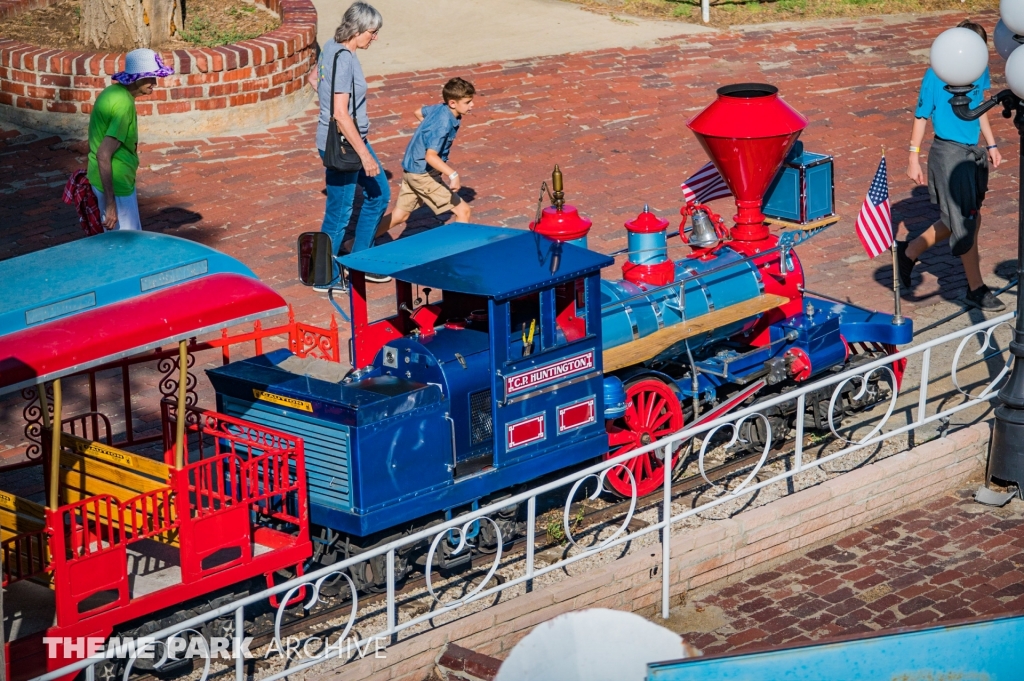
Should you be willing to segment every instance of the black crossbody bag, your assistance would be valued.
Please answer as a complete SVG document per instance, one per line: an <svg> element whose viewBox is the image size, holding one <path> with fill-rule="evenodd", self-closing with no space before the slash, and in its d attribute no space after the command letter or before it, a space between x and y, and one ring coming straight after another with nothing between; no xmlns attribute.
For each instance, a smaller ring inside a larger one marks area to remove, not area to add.
<svg viewBox="0 0 1024 681"><path fill-rule="evenodd" d="M354 172L362 169L363 165L359 156L350 143L340 132L334 116L334 84L337 62L342 50L339 50L335 55L331 77L330 115L325 152L323 162L326 168L342 172ZM354 73L353 73L351 94L349 99L352 119L355 123L355 104Z"/></svg>

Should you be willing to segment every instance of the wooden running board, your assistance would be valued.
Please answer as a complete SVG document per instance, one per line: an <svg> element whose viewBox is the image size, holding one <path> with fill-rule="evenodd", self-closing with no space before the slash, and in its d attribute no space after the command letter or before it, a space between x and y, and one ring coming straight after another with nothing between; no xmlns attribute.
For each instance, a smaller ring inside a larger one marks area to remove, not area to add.
<svg viewBox="0 0 1024 681"><path fill-rule="evenodd" d="M656 356L673 345L683 340L728 324L748 318L775 308L790 301L787 297L771 294L764 295L672 325L635 341L611 348L603 352L603 365L606 373L643 362Z"/></svg>

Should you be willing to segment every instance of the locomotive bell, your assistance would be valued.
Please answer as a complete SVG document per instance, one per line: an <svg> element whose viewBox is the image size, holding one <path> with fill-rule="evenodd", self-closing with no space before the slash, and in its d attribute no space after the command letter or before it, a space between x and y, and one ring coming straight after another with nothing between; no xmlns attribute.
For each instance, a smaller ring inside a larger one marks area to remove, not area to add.
<svg viewBox="0 0 1024 681"><path fill-rule="evenodd" d="M714 225L707 213L703 210L695 210L691 218L692 229L689 239L689 243L692 247L699 248L710 248L716 246L720 240L716 232Z"/></svg>

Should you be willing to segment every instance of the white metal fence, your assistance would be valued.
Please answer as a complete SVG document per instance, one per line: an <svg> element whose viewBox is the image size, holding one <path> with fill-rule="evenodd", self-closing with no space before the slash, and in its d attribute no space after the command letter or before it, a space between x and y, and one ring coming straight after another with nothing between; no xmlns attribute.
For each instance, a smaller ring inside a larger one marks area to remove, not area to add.
<svg viewBox="0 0 1024 681"><path fill-rule="evenodd" d="M1009 355L1000 372L973 395L961 387L958 365L973 338L980 347L977 353L991 359L1002 351L992 345L993 333L1001 326L1011 326L1012 312L815 382L715 420L697 425L628 453L381 546L151 634L147 640L165 642L190 636L199 637L199 629L210 620L234 615L235 650L241 649L246 608L283 593L275 622L275 633L279 642L282 620L288 600L301 596L307 609L317 604L324 582L346 583L355 595L355 588L347 568L375 557L385 556L387 580L385 626L355 642L357 649L382 638L390 640L400 632L474 604L486 605L485 600L587 558L657 532L661 536L661 616L669 617L672 527L691 517L885 440L938 421L993 398L996 387L1009 371ZM709 485L714 485L704 471L709 444L717 433L727 434L730 446L738 442L743 424L760 419L770 432L770 424L762 411L795 400L796 438L789 468L767 479L757 480L772 447L770 434L757 463L741 482L708 502L673 514L671 476L667 476L659 500L644 499L643 503L661 504L660 521L630 532L630 524L639 502L634 491L624 520L611 536L583 547L574 538L570 510L575 495L587 479L596 479L596 499L609 472L631 458L660 449L667 459L686 440L701 435L697 466ZM433 557L444 537L458 535L456 553L469 549L466 537L475 521L489 523L498 538L492 564L485 577L474 586L479 573L464 585L465 593L458 600L442 602L435 591ZM435 605L429 611L400 621L396 605L396 556L404 547L430 542L424 580ZM864 395L873 379L886 380L892 387L884 416L860 438L846 439L833 419L833 409L848 385L855 398ZM538 498L567 486L571 487L562 516L562 531L574 550L560 560L540 566L535 559L535 536L538 514ZM526 504L525 568L519 576L491 585L492 579L502 560L501 528L489 516L520 502ZM846 445L840 450L808 461L804 458L807 396L824 389L832 390L827 424L833 435ZM913 418L908 423L885 430L896 408L899 396L891 364L900 358L910 358L908 376L917 365L920 377L919 396ZM928 413L929 389L933 376L932 353L941 348L950 349L956 344L949 375L954 388L963 396L959 404ZM267 681L283 678L333 658L331 650L325 650L288 668L260 677ZM32 681L48 681L85 668L88 679L93 679L93 665L105 658L103 653L38 677ZM359 598L353 595L348 620L338 640L343 642L367 614L360 612ZM245 680L245 658L235 655L235 681ZM211 667L205 642L200 640L200 648L207 653L203 673L204 680ZM130 658L123 677L127 680L135 660ZM166 644L159 649L166 656Z"/></svg>

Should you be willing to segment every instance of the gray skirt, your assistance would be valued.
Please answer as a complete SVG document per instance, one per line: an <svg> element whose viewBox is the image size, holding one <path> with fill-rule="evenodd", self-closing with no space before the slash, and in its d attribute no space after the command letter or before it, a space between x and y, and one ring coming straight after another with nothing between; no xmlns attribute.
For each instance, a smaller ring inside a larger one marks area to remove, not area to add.
<svg viewBox="0 0 1024 681"><path fill-rule="evenodd" d="M952 255L961 256L970 251L974 244L980 210L986 194L988 185L988 172L987 151L980 146L963 144L935 137L927 160L930 201L940 207L941 220L951 231L950 244Z"/></svg>

